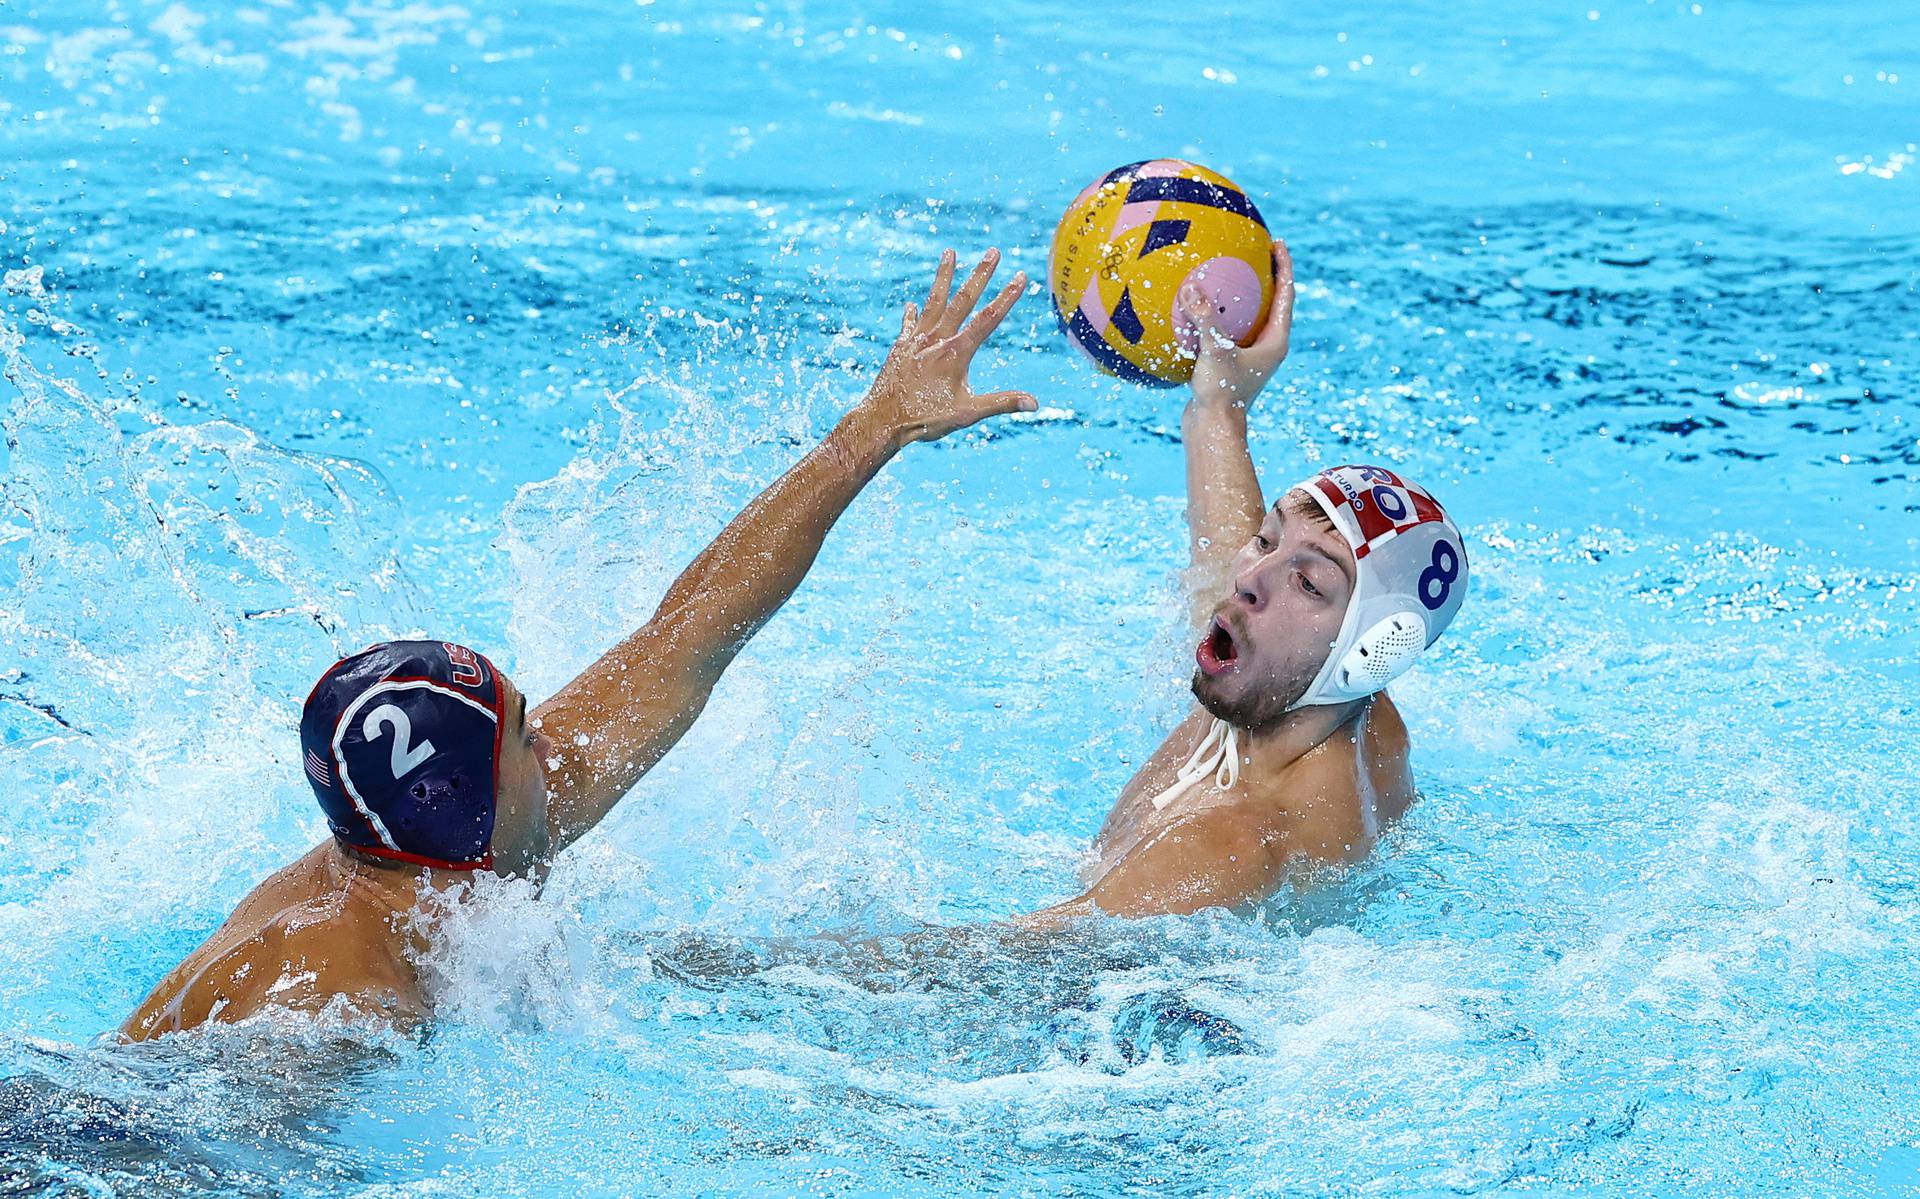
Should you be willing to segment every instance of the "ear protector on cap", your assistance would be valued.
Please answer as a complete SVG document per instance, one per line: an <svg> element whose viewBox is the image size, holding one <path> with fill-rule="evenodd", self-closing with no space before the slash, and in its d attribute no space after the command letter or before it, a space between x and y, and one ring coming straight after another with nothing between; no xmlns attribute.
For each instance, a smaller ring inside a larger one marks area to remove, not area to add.
<svg viewBox="0 0 1920 1199"><path fill-rule="evenodd" d="M1356 582L1339 632L1318 675L1292 708L1343 703L1374 694L1400 676L1444 631L1460 608L1467 592L1467 563L1461 533L1432 496L1420 487L1381 467L1345 465L1322 471L1292 488L1313 498L1354 552Z"/></svg>

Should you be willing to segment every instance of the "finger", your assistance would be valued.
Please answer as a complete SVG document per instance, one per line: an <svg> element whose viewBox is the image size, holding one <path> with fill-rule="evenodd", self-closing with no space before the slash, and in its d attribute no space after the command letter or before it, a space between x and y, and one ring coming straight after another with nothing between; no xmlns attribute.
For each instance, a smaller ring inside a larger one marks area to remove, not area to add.
<svg viewBox="0 0 1920 1199"><path fill-rule="evenodd" d="M967 278L944 312L936 336L949 337L956 333L975 306L999 264L1000 254L997 248L988 251Z"/></svg>
<svg viewBox="0 0 1920 1199"><path fill-rule="evenodd" d="M919 319L919 307L909 301L903 308L899 333L887 353L886 364L890 365L904 353L911 353L913 340Z"/></svg>
<svg viewBox="0 0 1920 1199"><path fill-rule="evenodd" d="M1197 353L1202 357L1225 364L1232 361L1239 346L1221 327L1217 308L1211 299L1197 287L1189 285L1182 288L1178 298L1183 310L1195 327Z"/></svg>
<svg viewBox="0 0 1920 1199"><path fill-rule="evenodd" d="M1188 283L1182 286L1176 297L1183 311L1195 326L1203 330L1218 329L1218 313L1210 298L1196 285Z"/></svg>
<svg viewBox="0 0 1920 1199"><path fill-rule="evenodd" d="M956 257L953 250L947 249L942 253L932 286L923 307L927 327L934 327L942 315L948 296L955 267Z"/></svg>
<svg viewBox="0 0 1920 1199"><path fill-rule="evenodd" d="M1020 271L973 320L954 339L958 346L969 354L977 350L1000 324L1023 294L1027 284L1027 275Z"/></svg>
<svg viewBox="0 0 1920 1199"><path fill-rule="evenodd" d="M1274 305L1268 321L1269 327L1278 326L1285 328L1290 326L1296 295L1292 262L1289 249L1283 241L1275 240L1275 257L1276 269Z"/></svg>
<svg viewBox="0 0 1920 1199"><path fill-rule="evenodd" d="M1267 320L1253 342L1247 347L1250 357L1263 365L1277 365L1287 354L1296 296L1290 254L1283 242L1275 241L1276 272L1273 296Z"/></svg>
<svg viewBox="0 0 1920 1199"><path fill-rule="evenodd" d="M1038 399L1030 393L1018 390L1005 390L972 397L978 413L976 420L1019 412L1032 412L1038 409Z"/></svg>

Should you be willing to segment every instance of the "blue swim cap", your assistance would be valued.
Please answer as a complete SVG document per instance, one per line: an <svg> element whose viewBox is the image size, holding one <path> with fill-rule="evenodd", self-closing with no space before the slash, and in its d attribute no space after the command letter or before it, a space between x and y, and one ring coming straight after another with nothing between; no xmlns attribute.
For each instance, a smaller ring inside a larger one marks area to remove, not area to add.
<svg viewBox="0 0 1920 1199"><path fill-rule="evenodd" d="M379 643L336 663L324 673L305 702L300 729L306 773L335 838L373 857L456 870L490 869L504 695L496 669L484 656L464 647L434 640Z"/></svg>

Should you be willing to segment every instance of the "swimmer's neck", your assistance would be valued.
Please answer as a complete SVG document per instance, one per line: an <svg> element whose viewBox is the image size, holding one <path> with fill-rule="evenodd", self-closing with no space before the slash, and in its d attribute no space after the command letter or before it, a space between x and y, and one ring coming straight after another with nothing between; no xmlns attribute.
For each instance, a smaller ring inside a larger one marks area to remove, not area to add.
<svg viewBox="0 0 1920 1199"><path fill-rule="evenodd" d="M1255 780L1277 776L1364 718L1373 704L1373 696L1336 705L1317 705L1288 712L1272 723L1256 728L1238 730L1242 775Z"/></svg>
<svg viewBox="0 0 1920 1199"><path fill-rule="evenodd" d="M428 893L441 892L473 878L473 872L445 870L439 868L401 864L390 866L374 863L351 853L331 838L321 846L322 868L331 887L341 892L352 892L363 898L381 903L393 912L412 911Z"/></svg>

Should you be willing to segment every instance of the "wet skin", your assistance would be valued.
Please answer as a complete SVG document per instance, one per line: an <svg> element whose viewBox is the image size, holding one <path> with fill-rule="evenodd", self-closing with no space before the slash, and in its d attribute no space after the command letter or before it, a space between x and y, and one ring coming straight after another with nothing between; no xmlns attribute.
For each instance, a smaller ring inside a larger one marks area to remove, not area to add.
<svg viewBox="0 0 1920 1199"><path fill-rule="evenodd" d="M1291 260L1283 243L1275 242L1276 293L1268 321L1248 346L1237 346L1219 332L1210 303L1188 290L1178 299L1202 332L1191 397L1182 421L1187 468L1192 563L1188 576L1195 621L1195 708L1151 756L1118 796L1082 872L1083 894L1022 920L1040 927L1098 912L1129 917L1246 907L1268 896L1301 865L1358 861L1415 799L1406 728L1388 696L1287 711L1309 688L1338 632L1355 581L1353 552L1304 493L1289 493L1267 508L1247 445L1247 408L1287 355L1294 299ZM1154 804L1207 734L1215 716L1238 728L1239 777L1227 787L1211 776L1159 809Z"/></svg>
<svg viewBox="0 0 1920 1199"><path fill-rule="evenodd" d="M471 880L472 872L423 869L359 857L330 839L259 884L207 941L168 974L120 1029L123 1037L137 1041L215 1021L239 1021L269 1008L315 1013L333 1004L343 1017L378 1017L403 1028L425 1016L428 1007L412 962L432 931L417 918L419 901L427 894ZM496 784L495 865L503 873L529 873L549 846L544 762L553 746L529 723L525 697L502 675L506 715Z"/></svg>
<svg viewBox="0 0 1920 1199"><path fill-rule="evenodd" d="M956 285L956 256L945 253L923 303L905 305L898 337L869 391L825 439L743 510L678 577L649 621L602 655L529 715L524 697L504 678L509 713L497 772L493 873L541 882L554 856L595 826L692 725L727 666L802 582L839 515L892 457L913 442L935 440L988 418L1038 407L1033 395L1018 391L973 392L967 381L973 357L1018 300L1027 282L1019 273L975 314L999 261L995 250ZM404 1027L427 1016L432 1005L412 964L436 935L422 898L472 881L473 873L372 863L329 840L258 885L210 938L165 976L120 1030L135 1041L216 1021L237 1021L273 1009L379 1018Z"/></svg>

